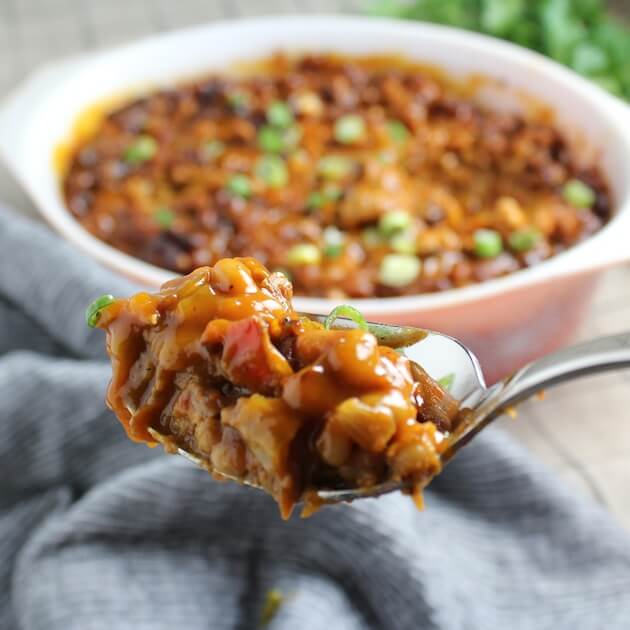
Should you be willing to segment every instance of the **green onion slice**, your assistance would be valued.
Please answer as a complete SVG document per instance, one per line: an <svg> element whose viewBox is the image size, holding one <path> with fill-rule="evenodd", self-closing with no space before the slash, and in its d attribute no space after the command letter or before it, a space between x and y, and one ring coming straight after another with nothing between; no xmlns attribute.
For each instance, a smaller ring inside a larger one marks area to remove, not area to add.
<svg viewBox="0 0 630 630"><path fill-rule="evenodd" d="M331 329L332 326L337 318L342 317L350 319L356 323L358 328L365 331L369 330L367 322L361 313L355 308L349 305L340 305L335 307L326 318L324 325L325 329Z"/></svg>
<svg viewBox="0 0 630 630"><path fill-rule="evenodd" d="M301 243L292 246L287 253L286 258L287 265L315 265L321 263L321 252L317 245L310 243Z"/></svg>
<svg viewBox="0 0 630 630"><path fill-rule="evenodd" d="M260 619L261 625L266 627L271 622L284 602L285 597L280 589L275 588L269 590L266 595Z"/></svg>
<svg viewBox="0 0 630 630"><path fill-rule="evenodd" d="M503 251L503 247L501 235L497 231L488 229L477 229L473 235L474 241L474 251L477 256L484 259L495 258Z"/></svg>
<svg viewBox="0 0 630 630"><path fill-rule="evenodd" d="M128 145L123 154L124 161L132 165L140 165L154 157L157 152L159 147L157 141L152 136L146 135L140 135L129 145Z"/></svg>
<svg viewBox="0 0 630 630"><path fill-rule="evenodd" d="M408 129L405 124L398 120L390 120L386 122L386 128L390 137L394 142L401 143L405 141L409 138L410 133Z"/></svg>
<svg viewBox="0 0 630 630"><path fill-rule="evenodd" d="M526 228L512 232L509 237L508 242L511 249L517 252L526 252L533 248L541 238L541 234L536 230L532 228Z"/></svg>
<svg viewBox="0 0 630 630"><path fill-rule="evenodd" d="M284 141L282 136L282 132L270 126L266 125L261 128L258 133L257 138L259 146L264 152L279 153L284 150Z"/></svg>
<svg viewBox="0 0 630 630"><path fill-rule="evenodd" d="M262 156L257 160L255 168L256 175L271 188L280 188L286 185L289 179L289 174L287 168L283 159L276 155L271 154Z"/></svg>
<svg viewBox="0 0 630 630"><path fill-rule="evenodd" d="M213 139L208 141L203 144L201 150L201 154L203 159L209 161L213 160L217 158L224 152L226 147L224 143L217 139Z"/></svg>
<svg viewBox="0 0 630 630"><path fill-rule="evenodd" d="M308 195L306 202L306 209L309 211L313 211L321 208L325 204L325 200L324 196L321 192L317 191L313 191Z"/></svg>
<svg viewBox="0 0 630 630"><path fill-rule="evenodd" d="M337 141L343 144L353 144L362 140L366 133L366 127L365 122L361 116L353 114L349 114L341 117L336 121L334 128L334 136Z"/></svg>
<svg viewBox="0 0 630 630"><path fill-rule="evenodd" d="M266 114L268 122L275 127L282 128L287 128L293 123L294 119L293 113L288 104L282 101L273 101L267 109Z"/></svg>
<svg viewBox="0 0 630 630"><path fill-rule="evenodd" d="M335 258L339 256L343 253L345 237L344 233L335 226L329 226L324 229L323 234L324 245L323 250L324 255L329 258Z"/></svg>
<svg viewBox="0 0 630 630"><path fill-rule="evenodd" d="M343 197L344 192L342 188L334 184L330 183L322 188L322 193L324 197L327 202L332 202L337 201Z"/></svg>
<svg viewBox="0 0 630 630"><path fill-rule="evenodd" d="M87 325L92 328L96 326L100 317L102 310L117 300L110 294L105 294L94 300L87 308L85 316Z"/></svg>
<svg viewBox="0 0 630 630"><path fill-rule="evenodd" d="M252 190L250 178L243 174L235 174L227 181L227 188L231 194L238 197L245 198L251 196Z"/></svg>
<svg viewBox="0 0 630 630"><path fill-rule="evenodd" d="M298 124L292 125L285 129L282 137L285 151L293 151L298 149L300 142L302 138L302 129Z"/></svg>
<svg viewBox="0 0 630 630"><path fill-rule="evenodd" d="M438 382L445 390L450 391L455 380L455 373L450 373L438 379Z"/></svg>
<svg viewBox="0 0 630 630"><path fill-rule="evenodd" d="M395 252L401 254L416 254L417 250L416 240L412 235L405 232L397 233L389 239L389 247Z"/></svg>
<svg viewBox="0 0 630 630"><path fill-rule="evenodd" d="M235 110L243 110L248 108L250 100L249 95L245 92L237 90L231 93L226 96L227 101L230 107Z"/></svg>
<svg viewBox="0 0 630 630"><path fill-rule="evenodd" d="M287 151L291 151L297 148L301 139L302 131L298 125L292 125L287 128L280 128L269 125L264 125L258 132L257 137L258 145L263 151L271 153L279 153Z"/></svg>
<svg viewBox="0 0 630 630"><path fill-rule="evenodd" d="M412 218L410 214L403 210L394 210L382 215L379 220L378 227L383 236L391 236L407 229L411 226Z"/></svg>
<svg viewBox="0 0 630 630"><path fill-rule="evenodd" d="M380 283L386 286L397 288L404 287L417 279L421 273L422 267L422 262L418 257L407 254L389 254L383 257L379 268L378 279Z"/></svg>
<svg viewBox="0 0 630 630"><path fill-rule="evenodd" d="M317 171L319 175L326 179L333 180L338 180L343 179L349 175L354 168L354 161L346 156L331 154L322 157L318 162L317 167Z"/></svg>
<svg viewBox="0 0 630 630"><path fill-rule="evenodd" d="M153 215L154 221L163 229L168 229L172 224L175 218L175 214L173 212L170 208L164 206L156 209Z"/></svg>
<svg viewBox="0 0 630 630"><path fill-rule="evenodd" d="M562 195L566 201L576 208L585 209L592 207L596 199L596 195L592 188L583 182L577 179L573 179L566 183L562 191Z"/></svg>

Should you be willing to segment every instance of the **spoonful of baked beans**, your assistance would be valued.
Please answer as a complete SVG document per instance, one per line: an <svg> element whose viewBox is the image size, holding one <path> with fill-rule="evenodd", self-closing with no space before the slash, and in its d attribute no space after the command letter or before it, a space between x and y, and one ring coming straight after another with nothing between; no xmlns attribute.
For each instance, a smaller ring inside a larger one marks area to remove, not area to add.
<svg viewBox="0 0 630 630"><path fill-rule="evenodd" d="M412 495L420 504L423 489L468 441L504 411L539 389L582 374L630 365L630 334L599 339L547 356L488 388L475 355L457 340L442 334L414 328L367 323L355 308L341 305L326 317L293 311L291 283L280 273L271 273L252 258L224 259L167 283L156 294L140 293L124 300L102 295L87 310L87 324L105 329L113 373L107 400L132 440L164 446L166 451L183 455L219 479L227 479L264 489L277 500L282 516L287 519L296 503L302 503L305 517L324 504L355 500L398 490Z"/></svg>

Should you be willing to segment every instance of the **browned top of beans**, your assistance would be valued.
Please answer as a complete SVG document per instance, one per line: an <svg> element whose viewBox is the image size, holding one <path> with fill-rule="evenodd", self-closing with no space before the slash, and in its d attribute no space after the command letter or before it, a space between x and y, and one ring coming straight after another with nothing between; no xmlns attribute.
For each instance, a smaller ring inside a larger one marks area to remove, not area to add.
<svg viewBox="0 0 630 630"><path fill-rule="evenodd" d="M140 293L127 299L100 298L90 310L90 323L106 330L113 371L107 400L133 440L155 443L154 429L166 438L166 446L180 447L195 454L213 472L262 486L276 498L286 518L297 500L304 499L309 513L318 506L313 493L320 488L369 487L388 480L403 482L417 495L440 469L440 452L465 413L443 387L403 355L377 342L376 336L363 329L334 330L298 315L291 305L291 286L283 274L269 272L254 259L226 259L165 284L158 294Z"/></svg>
<svg viewBox="0 0 630 630"><path fill-rule="evenodd" d="M609 218L611 202L607 186L598 168L571 151L564 136L548 121L486 110L436 74L401 62L319 56L291 59L277 55L255 74L215 76L152 93L108 114L93 136L77 144L63 186L69 209L90 232L121 250L182 274L227 256L254 256L270 268L284 271L291 278L297 294L337 298L403 295L444 290L490 279L541 262L594 233Z"/></svg>

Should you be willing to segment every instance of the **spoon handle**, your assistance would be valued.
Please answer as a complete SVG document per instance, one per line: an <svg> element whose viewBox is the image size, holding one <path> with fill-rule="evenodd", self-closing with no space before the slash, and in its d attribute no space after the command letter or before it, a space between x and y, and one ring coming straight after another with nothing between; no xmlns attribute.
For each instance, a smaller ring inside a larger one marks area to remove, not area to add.
<svg viewBox="0 0 630 630"><path fill-rule="evenodd" d="M614 335L598 338L565 348L546 356L524 367L503 382L503 387L494 399L497 408L501 409L519 402L540 390L568 380L600 372L630 367L630 331Z"/></svg>
<svg viewBox="0 0 630 630"><path fill-rule="evenodd" d="M443 460L447 461L474 436L509 408L541 390L572 379L600 372L630 367L630 331L619 334L598 338L559 350L525 366L506 379L490 387L481 401L476 404L469 420L461 430L454 433L452 442L443 456Z"/></svg>

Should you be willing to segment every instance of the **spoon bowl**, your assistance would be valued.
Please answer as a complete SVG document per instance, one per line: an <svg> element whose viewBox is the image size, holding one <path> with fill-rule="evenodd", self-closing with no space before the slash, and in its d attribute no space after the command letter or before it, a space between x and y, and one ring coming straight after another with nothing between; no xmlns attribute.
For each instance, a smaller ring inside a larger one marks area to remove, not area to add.
<svg viewBox="0 0 630 630"><path fill-rule="evenodd" d="M446 465L471 439L508 409L540 390L571 379L603 371L630 367L630 332L599 338L560 350L525 366L511 376L488 387L478 360L474 353L457 339L441 333L407 326L397 326L368 322L369 329L381 344L402 351L412 364L412 368L421 366L432 378L439 380L447 378L449 382L449 391L466 411L462 421L445 438L446 443L440 457L442 465ZM320 489L316 491L318 501L327 504L351 501L362 498L375 497L395 491L406 490L405 483L389 481L372 487L341 489ZM151 427L150 432L156 441L162 443L168 451L175 452L219 477L258 487L241 479L214 470L207 461L172 444L168 438ZM340 317L335 320L333 329L352 329L358 326L353 320ZM301 315L324 324L325 316L311 314Z"/></svg>

